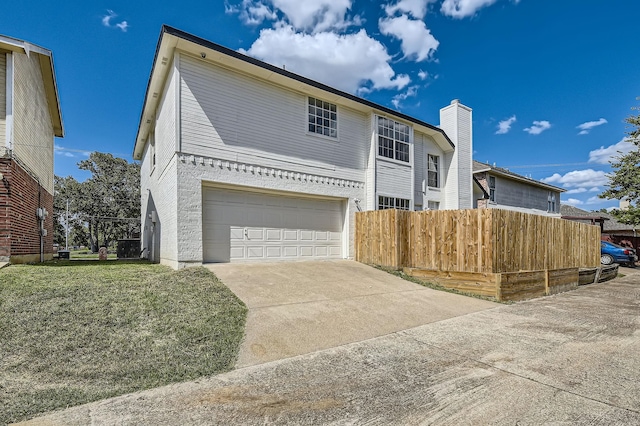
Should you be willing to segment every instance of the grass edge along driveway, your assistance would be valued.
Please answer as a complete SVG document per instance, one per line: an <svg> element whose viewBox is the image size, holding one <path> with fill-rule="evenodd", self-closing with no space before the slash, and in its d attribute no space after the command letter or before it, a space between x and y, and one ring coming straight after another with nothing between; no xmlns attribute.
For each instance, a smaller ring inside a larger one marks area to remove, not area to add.
<svg viewBox="0 0 640 426"><path fill-rule="evenodd" d="M24 420L46 412L141 390L228 371L233 368L244 332L247 307L209 271L201 267L175 271L163 266L142 262L79 262L59 261L33 265L13 265L0 270L0 424Z"/></svg>

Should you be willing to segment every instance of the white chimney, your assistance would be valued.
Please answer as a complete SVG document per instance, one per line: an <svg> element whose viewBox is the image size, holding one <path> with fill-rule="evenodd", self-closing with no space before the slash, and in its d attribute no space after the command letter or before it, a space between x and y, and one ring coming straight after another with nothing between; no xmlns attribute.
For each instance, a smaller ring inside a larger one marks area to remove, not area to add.
<svg viewBox="0 0 640 426"><path fill-rule="evenodd" d="M455 152L445 155L445 166L446 180L444 188L445 194L445 209L473 209L472 165L473 141L472 132L472 109L460 103L457 98L448 105L440 110L440 128L445 131L455 147Z"/></svg>

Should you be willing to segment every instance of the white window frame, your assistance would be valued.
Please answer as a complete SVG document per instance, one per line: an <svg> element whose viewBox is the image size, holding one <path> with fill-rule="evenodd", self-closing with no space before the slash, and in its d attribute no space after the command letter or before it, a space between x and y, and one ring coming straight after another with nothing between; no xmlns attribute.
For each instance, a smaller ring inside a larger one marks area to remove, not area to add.
<svg viewBox="0 0 640 426"><path fill-rule="evenodd" d="M309 135L325 137L331 140L338 140L338 113L339 113L337 105L323 100L321 99L309 96L307 97L306 110L306 131ZM321 130L320 134L317 130Z"/></svg>
<svg viewBox="0 0 640 426"><path fill-rule="evenodd" d="M495 176L488 176L489 197L489 200L494 203L496 202L495 200L496 184L496 180Z"/></svg>
<svg viewBox="0 0 640 426"><path fill-rule="evenodd" d="M378 195L378 206L377 210L391 209L410 210L411 206L411 202L410 199L406 199L397 197Z"/></svg>
<svg viewBox="0 0 640 426"><path fill-rule="evenodd" d="M154 174L153 173L156 167L156 155L155 136L154 132L150 132L148 137L149 143L150 168L150 174Z"/></svg>
<svg viewBox="0 0 640 426"><path fill-rule="evenodd" d="M408 125L383 116L376 116L376 128L378 136L377 145L377 156L383 158L394 160L404 164L410 164L411 160L411 138L412 128ZM392 146L381 147L381 142L384 140ZM390 152L391 156L385 154L385 150ZM404 149L406 145L406 153ZM401 146L403 150L399 150ZM406 140L401 140L406 137Z"/></svg>
<svg viewBox="0 0 640 426"><path fill-rule="evenodd" d="M440 161L440 156L432 154L427 154L427 186L430 188L440 188L440 176L439 169ZM431 185L431 180L430 175L435 172L435 185ZM432 158L435 166L435 170L432 170Z"/></svg>
<svg viewBox="0 0 640 426"><path fill-rule="evenodd" d="M440 210L440 202L438 201L432 200L428 200L427 203L427 210Z"/></svg>

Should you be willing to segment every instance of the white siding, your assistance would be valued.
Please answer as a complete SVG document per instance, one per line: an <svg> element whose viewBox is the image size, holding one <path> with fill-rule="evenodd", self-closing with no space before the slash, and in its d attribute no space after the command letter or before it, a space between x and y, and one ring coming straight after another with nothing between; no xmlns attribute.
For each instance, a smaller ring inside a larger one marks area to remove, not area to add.
<svg viewBox="0 0 640 426"><path fill-rule="evenodd" d="M443 209L467 209L472 208L472 150L472 116L471 109L461 104L457 101L453 101L450 105L440 110L440 126L447 134L454 144L456 152L445 157L445 167L446 183L444 187Z"/></svg>
<svg viewBox="0 0 640 426"><path fill-rule="evenodd" d="M26 54L18 53L13 53L14 61L14 118L13 145L14 155L24 163L32 173L36 174L41 184L52 195L54 190L53 173L53 146L54 134L38 58L38 54L32 54L29 58Z"/></svg>
<svg viewBox="0 0 640 426"><path fill-rule="evenodd" d="M328 175L344 179L363 181L369 147L368 116L342 106L338 104L338 140L307 134L307 97L302 94L204 62L186 55L180 55L181 101L181 152L191 154L251 163L271 167L285 167L294 171Z"/></svg>
<svg viewBox="0 0 640 426"><path fill-rule="evenodd" d="M155 133L156 171L162 173L173 158L177 150L176 141L176 95L176 75L175 68L172 67L156 115Z"/></svg>
<svg viewBox="0 0 640 426"><path fill-rule="evenodd" d="M388 161L378 158L377 163L376 179L377 185L377 195L393 196L399 198L412 199L412 169L409 164L405 165L394 162Z"/></svg>
<svg viewBox="0 0 640 426"><path fill-rule="evenodd" d="M422 206L423 202L423 191L426 187L426 165L424 139L422 134L415 132L414 136L414 206Z"/></svg>
<svg viewBox="0 0 640 426"><path fill-rule="evenodd" d="M6 138L6 104L7 100L6 93L7 95L6 86L6 53L0 50L0 153L2 153L5 146Z"/></svg>
<svg viewBox="0 0 640 426"><path fill-rule="evenodd" d="M369 137L369 149L367 157L366 182L366 198L360 207L364 210L377 210L376 189L376 170L377 142L376 132L374 131L375 127L375 115L371 114L368 121L369 125L367 130Z"/></svg>

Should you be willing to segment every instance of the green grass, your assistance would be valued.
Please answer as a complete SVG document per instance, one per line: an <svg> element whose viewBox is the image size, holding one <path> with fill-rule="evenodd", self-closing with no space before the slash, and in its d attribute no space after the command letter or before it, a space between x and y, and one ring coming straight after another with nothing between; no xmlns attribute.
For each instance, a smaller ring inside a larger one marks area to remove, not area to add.
<svg viewBox="0 0 640 426"><path fill-rule="evenodd" d="M439 284L417 278L407 274L400 270L377 265L370 265L376 268L406 280L432 289L461 295L503 304L513 304L513 301L499 301L494 297L485 296L445 287Z"/></svg>
<svg viewBox="0 0 640 426"><path fill-rule="evenodd" d="M189 268L177 272L163 266L137 261L93 262L55 261L37 265L13 265L0 270L0 424L24 420L45 412L127 393L223 372L233 368L244 331L247 310L244 304L206 268Z"/></svg>

